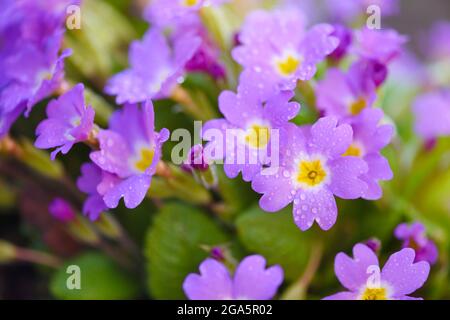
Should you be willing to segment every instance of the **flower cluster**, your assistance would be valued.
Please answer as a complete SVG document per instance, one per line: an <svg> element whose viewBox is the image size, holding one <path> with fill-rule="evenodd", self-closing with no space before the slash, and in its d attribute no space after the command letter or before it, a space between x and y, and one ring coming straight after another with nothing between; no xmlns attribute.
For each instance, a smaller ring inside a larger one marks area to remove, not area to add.
<svg viewBox="0 0 450 320"><path fill-rule="evenodd" d="M60 53L64 30L65 8L70 4L78 4L78 0L54 0L50 1L38 0L36 1L3 1L0 8L0 60L0 67L2 71L0 77L0 136L6 134L11 126L24 111L27 116L35 104L50 95L57 90L63 77L63 61L70 54L71 50L67 49Z"/></svg>
<svg viewBox="0 0 450 320"><path fill-rule="evenodd" d="M121 267L133 269L141 259L132 240L112 215L101 214L120 211L121 200L127 209L135 209L145 200L154 202L148 207L161 213L145 222L149 228L145 256L149 259L150 291L156 296L189 299L274 299L280 287L287 290L279 295L283 298L305 298L312 276L322 273L329 255L349 248L332 248L327 242L308 236L316 223L319 236L336 226L330 236L335 238L362 233L374 225L372 219L383 220L369 236L390 233L400 250L387 257L376 237L353 246L353 258L341 252L336 255L333 268L339 281L347 290L325 298L327 300L417 300L409 296L425 284L432 265L448 260L444 244L448 216L422 218L429 204L435 215L448 213L448 138L450 137L450 71L449 22L435 24L426 40L428 64L424 66L404 48L409 38L391 29L360 24L368 9L381 9L385 16L398 12L398 0L325 0L327 12L319 12L314 2L284 0L273 10L262 9L258 1L154 0L134 3L149 26L140 39L129 39L128 66L117 72L117 65L125 65L119 51L98 78L80 67L83 59L70 60L70 67L64 75L64 62L72 47L86 56L94 51L99 57L121 48L111 39L94 43L82 31L73 36L64 34L68 5L81 5L79 0L2 0L0 3L0 191L17 177L12 193L24 185L18 197L6 195L1 204L20 201L33 186L41 186L38 196L26 198L25 209L45 201L45 212L58 220L53 224L67 235L111 256ZM35 149L27 139L9 133L11 126L23 112L27 116L38 102L49 99L38 123L31 131ZM87 13L85 27L100 26L96 10L111 9L104 21L122 22L116 7L91 1L83 9L94 11ZM60 266L59 258L27 252L24 257L52 266ZM349 218L335 226L340 211L359 210L361 218ZM272 217L266 213L286 210L293 215L284 226L283 213ZM299 246L311 246L309 264ZM412 215L422 220L394 225ZM175 293L157 286L170 284ZM421 148L422 141L426 147L441 144L434 150ZM316 21L328 13L328 22ZM121 268L110 268L114 276ZM202 262L206 250L211 256Z"/></svg>
<svg viewBox="0 0 450 320"><path fill-rule="evenodd" d="M248 16L239 34L240 45L232 51L233 58L244 67L236 94L228 91L222 92L219 98L219 108L225 119L216 119L206 123L203 128L203 138L210 141L206 148L214 159L223 159L225 172L229 178L236 178L240 172L244 181L252 181L252 188L263 195L259 204L265 211L276 212L293 202L294 221L301 230L308 230L316 221L323 230L328 230L335 224L338 212L334 196L346 199L362 198L372 200L380 199L383 191L378 183L382 180L390 180L393 175L388 162L379 152L390 142L394 131L392 125L380 125L384 115L381 109L371 108L376 99L376 90L384 81L387 75L387 66L398 54L405 38L392 30L380 31L365 29L352 32L340 25L317 24L307 31L304 18L299 10L272 11L256 11ZM296 117L301 107L291 100L299 83L311 80L316 73L317 65L329 56L332 61L347 55L355 60L347 72L331 67L316 87L317 107L325 116L312 125L297 126L289 121ZM222 139L212 138L211 130L220 130Z"/></svg>

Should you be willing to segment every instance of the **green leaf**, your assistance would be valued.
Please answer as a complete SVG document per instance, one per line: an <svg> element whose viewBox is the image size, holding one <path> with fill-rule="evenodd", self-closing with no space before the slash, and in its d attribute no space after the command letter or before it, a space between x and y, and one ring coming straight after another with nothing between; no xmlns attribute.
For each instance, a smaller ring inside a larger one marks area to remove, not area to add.
<svg viewBox="0 0 450 320"><path fill-rule="evenodd" d="M172 203L165 206L158 214L148 232L145 250L145 254L148 260L147 268L148 274L148 284L152 297L159 299L182 299L185 297L182 289L182 284L186 276L190 273L198 271L199 264L207 257L207 252L200 248L203 245L217 245L227 242L227 237L219 227L207 216L199 210L183 204Z"/></svg>
<svg viewBox="0 0 450 320"><path fill-rule="evenodd" d="M450 143L450 139L439 139L435 147L430 151L423 150L417 157L414 162L413 166L410 170L410 173L405 181L404 196L409 199L412 199L419 194L418 192L420 188L426 186L426 183L432 174L437 170L439 166L448 166L445 160L449 157Z"/></svg>
<svg viewBox="0 0 450 320"><path fill-rule="evenodd" d="M310 233L301 232L294 223L290 207L277 213L266 213L256 206L240 216L237 220L238 235L247 250L263 255L267 260L269 265L276 264L280 264L284 270L286 279L292 280L298 278L303 272L308 260L310 254L311 238Z"/></svg>
<svg viewBox="0 0 450 320"><path fill-rule="evenodd" d="M445 169L437 170L434 174L429 176L425 184L418 190L417 195L414 199L414 202L420 211L421 213L421 220L428 220L437 226L434 228L428 228L429 232L433 232L434 236L441 235L443 242L447 242L450 235L450 167L447 163Z"/></svg>
<svg viewBox="0 0 450 320"><path fill-rule="evenodd" d="M109 258L101 254L92 252L84 254L69 262L59 270L55 274L51 282L50 289L52 293L56 298L70 300L74 299L79 300L98 299L96 300L117 299L128 299L135 298L139 292L139 287L136 281L132 276L122 269L113 261ZM74 273L67 273L67 268L72 265L79 266L81 277L81 289L68 289L67 284L68 278Z"/></svg>
<svg viewBox="0 0 450 320"><path fill-rule="evenodd" d="M241 179L229 179L225 174L223 170L223 166L217 166L218 186L218 191L220 195L226 206L223 218L228 220L233 219L239 214L243 212L247 208L257 199L257 195L252 190L249 183L247 183Z"/></svg>
<svg viewBox="0 0 450 320"><path fill-rule="evenodd" d="M89 78L95 83L98 89L103 88L104 82L115 70L115 68L118 64L122 69L126 64L126 48L129 42L136 37L136 33L133 27L123 14L112 6L108 1L84 0L82 8L81 29L69 30L65 33L65 45L73 50L73 54L67 60L68 78L72 78L77 73Z"/></svg>

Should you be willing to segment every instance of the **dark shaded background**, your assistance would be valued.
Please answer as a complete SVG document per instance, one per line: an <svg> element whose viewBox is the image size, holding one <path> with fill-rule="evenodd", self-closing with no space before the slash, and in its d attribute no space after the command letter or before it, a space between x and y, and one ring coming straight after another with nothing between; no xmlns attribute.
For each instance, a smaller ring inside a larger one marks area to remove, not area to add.
<svg viewBox="0 0 450 320"><path fill-rule="evenodd" d="M408 46L421 56L424 50L421 39L425 38L425 32L430 29L434 22L441 20L446 20L450 21L450 0L400 0L400 14L396 16L383 18L382 21L398 30L401 33L411 36Z"/></svg>

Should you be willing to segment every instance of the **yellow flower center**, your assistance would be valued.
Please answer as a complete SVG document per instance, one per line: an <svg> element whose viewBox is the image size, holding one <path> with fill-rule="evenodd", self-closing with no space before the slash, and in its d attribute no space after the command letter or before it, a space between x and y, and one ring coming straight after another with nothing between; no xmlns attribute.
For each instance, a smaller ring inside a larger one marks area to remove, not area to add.
<svg viewBox="0 0 450 320"><path fill-rule="evenodd" d="M409 242L408 248L409 247L413 249L417 252L421 247L412 237Z"/></svg>
<svg viewBox="0 0 450 320"><path fill-rule="evenodd" d="M278 60L276 64L279 73L284 76L289 76L293 74L298 68L300 64L300 60L292 55L288 55L283 59Z"/></svg>
<svg viewBox="0 0 450 320"><path fill-rule="evenodd" d="M196 6L199 2L199 0L182 0L182 4L187 7L191 7Z"/></svg>
<svg viewBox="0 0 450 320"><path fill-rule="evenodd" d="M266 147L269 141L270 135L270 131L269 127L262 125L255 124L250 127L247 131L245 138L246 143L250 146L254 148L258 148L258 149Z"/></svg>
<svg viewBox="0 0 450 320"><path fill-rule="evenodd" d="M363 155L363 151L361 147L357 144L356 143L352 143L344 154L341 155L344 156L351 156L360 157Z"/></svg>
<svg viewBox="0 0 450 320"><path fill-rule="evenodd" d="M349 110L352 115L358 115L367 105L367 103L365 99L363 98L359 98L350 105Z"/></svg>
<svg viewBox="0 0 450 320"><path fill-rule="evenodd" d="M53 74L52 72L47 70L44 70L39 72L38 77L41 81L47 80L51 80L53 78Z"/></svg>
<svg viewBox="0 0 450 320"><path fill-rule="evenodd" d="M324 168L322 164L321 160L312 160L310 161L306 160L302 160L299 164L299 171L297 177L297 182L305 186L312 187L316 186L323 182L326 177L327 177L327 173Z"/></svg>
<svg viewBox="0 0 450 320"><path fill-rule="evenodd" d="M361 296L360 299L363 300L388 300L386 290L385 288L366 288L364 292Z"/></svg>
<svg viewBox="0 0 450 320"><path fill-rule="evenodd" d="M142 148L140 151L140 155L139 159L135 162L135 168L140 172L145 172L150 165L152 164L154 156L154 150L149 148Z"/></svg>
<svg viewBox="0 0 450 320"><path fill-rule="evenodd" d="M71 118L71 122L72 126L76 127L80 125L81 123L81 118L79 117L74 117L72 120Z"/></svg>

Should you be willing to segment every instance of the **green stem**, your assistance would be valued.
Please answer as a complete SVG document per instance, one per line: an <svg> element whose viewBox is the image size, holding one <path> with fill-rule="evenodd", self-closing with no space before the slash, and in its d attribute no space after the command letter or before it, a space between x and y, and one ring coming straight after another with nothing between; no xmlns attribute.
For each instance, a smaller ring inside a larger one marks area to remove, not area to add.
<svg viewBox="0 0 450 320"><path fill-rule="evenodd" d="M29 249L16 247L15 252L15 257L17 261L23 261L42 265L58 269L62 264L60 259L54 256L47 253L40 252Z"/></svg>
<svg viewBox="0 0 450 320"><path fill-rule="evenodd" d="M194 101L187 90L180 86L176 86L171 95L171 99L181 105L186 113L192 116L196 119L203 120L207 120L207 116L205 119L205 114L202 110Z"/></svg>
<svg viewBox="0 0 450 320"><path fill-rule="evenodd" d="M305 300L309 286L315 275L322 259L323 253L323 246L322 242L317 242L313 245L309 260L304 272L297 281L292 284L281 296L281 300Z"/></svg>

